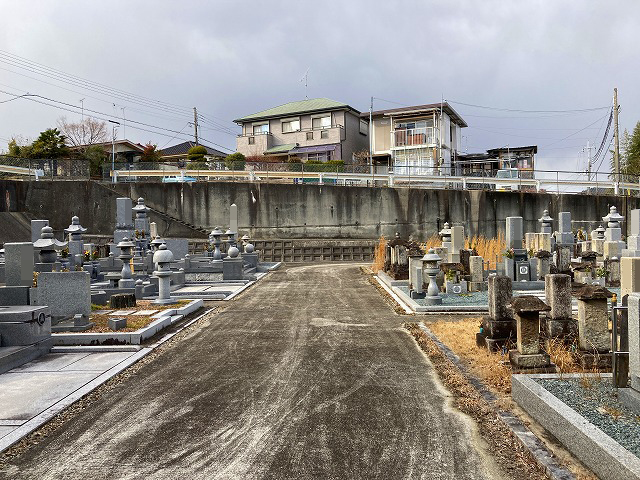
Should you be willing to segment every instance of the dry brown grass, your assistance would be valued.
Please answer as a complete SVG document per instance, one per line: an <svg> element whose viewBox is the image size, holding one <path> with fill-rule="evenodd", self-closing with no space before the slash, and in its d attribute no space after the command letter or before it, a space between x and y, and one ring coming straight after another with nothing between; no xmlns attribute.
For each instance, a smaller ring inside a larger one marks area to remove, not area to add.
<svg viewBox="0 0 640 480"><path fill-rule="evenodd" d="M500 261L503 253L506 249L506 245L504 237L500 232L496 238L489 238L482 236L467 237L465 240L465 249L475 249L479 256L482 256L485 262L488 262L488 269L496 269L496 259Z"/></svg>
<svg viewBox="0 0 640 480"><path fill-rule="evenodd" d="M384 236L381 236L378 244L374 252L374 259L372 264L371 269L373 273L377 273L379 271L384 269L385 259L385 253L386 249L387 241Z"/></svg>
<svg viewBox="0 0 640 480"><path fill-rule="evenodd" d="M420 245L426 253L431 248L439 247L442 245L442 241L438 234L433 234L424 242L420 244Z"/></svg>
<svg viewBox="0 0 640 480"><path fill-rule="evenodd" d="M479 377L489 386L496 391L507 394L511 392L511 370L507 356L490 352L485 348L481 348L476 345L475 336L481 322L481 318L468 318L464 320L425 322L429 329L444 343L457 354L475 376Z"/></svg>
<svg viewBox="0 0 640 480"><path fill-rule="evenodd" d="M550 357L552 362L557 366L560 374L582 372L582 368L577 361L575 356L571 349L571 347L565 344L562 339L556 338L551 338L546 345L546 350Z"/></svg>

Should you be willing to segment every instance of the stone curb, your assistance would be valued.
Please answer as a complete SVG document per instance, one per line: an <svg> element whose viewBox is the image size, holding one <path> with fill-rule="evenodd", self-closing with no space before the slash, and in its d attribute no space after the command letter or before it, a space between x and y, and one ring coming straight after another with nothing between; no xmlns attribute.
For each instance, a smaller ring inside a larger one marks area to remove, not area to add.
<svg viewBox="0 0 640 480"><path fill-rule="evenodd" d="M49 421L59 413L91 392L112 378L150 353L156 348L209 313L213 312L216 308L210 308L200 315L184 324L174 332L168 333L156 342L139 350L139 351L120 363L111 368L44 410L4 437L0 438L0 453L1 453ZM105 350L91 350L95 353L102 352Z"/></svg>
<svg viewBox="0 0 640 480"><path fill-rule="evenodd" d="M515 401L540 424L558 439L579 459L601 478L606 480L623 479L640 479L640 459L619 444L586 419L553 395L533 379L554 377L550 375L527 375L517 374L512 376L512 395Z"/></svg>
<svg viewBox="0 0 640 480"><path fill-rule="evenodd" d="M519 418L510 412L497 410L498 417L511 431L524 447L528 449L539 466L543 468L548 477L553 480L575 480L575 475L557 462L554 456L537 436L527 428ZM458 368L467 381L480 393L485 400L495 408L496 396L484 385L482 381L470 373L466 367L461 363L459 357L432 332L424 324L419 324L419 328L434 341L443 354Z"/></svg>
<svg viewBox="0 0 640 480"><path fill-rule="evenodd" d="M408 308L411 312L419 315L442 314L463 314L467 315L474 314L485 315L488 311L488 305L478 305L428 306L420 305L412 299L408 297L405 293L396 286L402 282L407 282L394 280L383 272L374 275L380 284L385 286L388 292L393 292L393 298L406 310Z"/></svg>

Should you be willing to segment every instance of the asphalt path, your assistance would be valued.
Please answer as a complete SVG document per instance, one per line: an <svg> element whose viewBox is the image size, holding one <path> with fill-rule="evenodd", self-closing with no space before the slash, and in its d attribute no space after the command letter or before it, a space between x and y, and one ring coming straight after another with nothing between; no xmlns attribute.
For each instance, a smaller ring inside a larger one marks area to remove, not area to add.
<svg viewBox="0 0 640 480"><path fill-rule="evenodd" d="M385 479L408 478L453 479L506 478L494 464L472 421L451 407L451 398L438 381L432 366L401 326L406 317L396 315L356 265L285 266L228 304L226 308L197 323L186 339L168 350L62 425L43 441L9 462L0 472L0 478L51 479L174 479Z"/></svg>

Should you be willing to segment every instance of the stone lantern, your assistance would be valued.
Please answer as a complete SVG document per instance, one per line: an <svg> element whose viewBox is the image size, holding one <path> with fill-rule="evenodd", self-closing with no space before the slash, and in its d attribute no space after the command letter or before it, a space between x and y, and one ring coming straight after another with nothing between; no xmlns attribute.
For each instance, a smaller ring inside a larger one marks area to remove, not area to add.
<svg viewBox="0 0 640 480"><path fill-rule="evenodd" d="M441 259L435 252L435 251L432 247L422 259L424 272L429 276L429 282L424 300L427 305L438 305L442 304L442 298L439 294L439 290L436 283L436 276L440 270L439 266Z"/></svg>
<svg viewBox="0 0 640 480"><path fill-rule="evenodd" d="M615 206L611 206L608 216L602 217L603 221L608 222L608 228L620 228L620 224L625 218L619 214Z"/></svg>
<svg viewBox="0 0 640 480"><path fill-rule="evenodd" d="M242 243L242 247L241 251L244 252L245 252L246 248L246 246L250 238L249 236L245 234L241 237Z"/></svg>
<svg viewBox="0 0 640 480"><path fill-rule="evenodd" d="M601 224L599 227L594 230L592 235L592 239L599 239L603 240L605 237L605 229Z"/></svg>
<svg viewBox="0 0 640 480"><path fill-rule="evenodd" d="M155 252L158 251L158 250L161 245L166 243L160 236L156 236L150 243L150 246L151 252Z"/></svg>
<svg viewBox="0 0 640 480"><path fill-rule="evenodd" d="M171 298L170 293L170 283L172 273L170 269L170 264L174 258L172 252L168 250L166 244L162 244L154 254L153 258L153 262L157 265L157 269L153 273L154 276L158 278L158 288L159 292L158 297L153 303L163 305L175 303L175 299Z"/></svg>
<svg viewBox="0 0 640 480"><path fill-rule="evenodd" d="M442 246L443 248L447 248L448 252L451 248L451 238L452 232L450 228L449 222L445 222L443 229L439 232L439 234L442 240Z"/></svg>
<svg viewBox="0 0 640 480"><path fill-rule="evenodd" d="M136 246L134 243L125 237L117 245L121 253L119 257L122 261L123 265L121 273L121 277L118 283L119 288L135 288L135 281L132 277L132 274L130 266L130 261L133 257L132 249Z"/></svg>
<svg viewBox="0 0 640 480"><path fill-rule="evenodd" d="M79 216L73 216L71 223L68 228L63 231L69 235L69 243L68 241L69 254L71 261L72 266L76 264L82 265L83 261L83 247L84 249L83 234L88 230L80 225Z"/></svg>
<svg viewBox="0 0 640 480"><path fill-rule="evenodd" d="M50 226L46 226L41 229L41 238L32 243L34 247L39 249L39 255L40 263L45 264L54 264L57 260L56 247L63 247L67 245L67 242L61 242L56 239L53 234L53 230Z"/></svg>
<svg viewBox="0 0 640 480"><path fill-rule="evenodd" d="M214 246L213 260L221 260L222 258L220 250L221 241L221 237L223 234L222 230L218 226L210 233L210 238L212 238L212 242Z"/></svg>
<svg viewBox="0 0 640 480"><path fill-rule="evenodd" d="M230 229L228 229L225 233L226 236L227 234L227 241L226 243L228 244L227 249L227 254L229 254L229 250L232 246L236 246L236 232L235 232Z"/></svg>

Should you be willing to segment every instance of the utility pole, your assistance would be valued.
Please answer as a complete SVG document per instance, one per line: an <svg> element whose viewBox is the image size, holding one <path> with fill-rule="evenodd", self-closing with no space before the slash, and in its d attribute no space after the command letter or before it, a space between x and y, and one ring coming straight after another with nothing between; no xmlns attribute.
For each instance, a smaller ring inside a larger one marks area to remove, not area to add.
<svg viewBox="0 0 640 480"><path fill-rule="evenodd" d="M369 117L369 162L371 166L371 170L372 174L374 173L373 160L372 161L373 141L372 135L373 131L372 117L373 105L373 95L371 98Z"/></svg>
<svg viewBox="0 0 640 480"><path fill-rule="evenodd" d="M197 108L195 107L193 108L194 114L194 132L195 144L198 145L198 121Z"/></svg>
<svg viewBox="0 0 640 480"><path fill-rule="evenodd" d="M123 125L123 139L126 140L126 125L125 112L125 108L127 107L122 107L121 109L122 113Z"/></svg>
<svg viewBox="0 0 640 480"><path fill-rule="evenodd" d="M617 88L614 88L614 193L617 195L619 192L620 173L619 150L619 135L618 112L619 109L618 104L618 95Z"/></svg>
<svg viewBox="0 0 640 480"><path fill-rule="evenodd" d="M587 151L588 160L587 173L588 181L591 181L591 172L592 162L591 151L594 147L590 145L590 143L587 139L587 144L585 148L584 146L582 150L583 152Z"/></svg>

